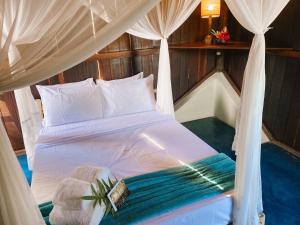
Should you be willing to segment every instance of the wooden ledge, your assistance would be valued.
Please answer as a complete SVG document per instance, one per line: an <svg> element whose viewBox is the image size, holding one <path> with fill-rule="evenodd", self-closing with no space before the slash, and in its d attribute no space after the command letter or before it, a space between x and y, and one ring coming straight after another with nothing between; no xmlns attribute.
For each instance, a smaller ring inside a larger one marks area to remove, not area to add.
<svg viewBox="0 0 300 225"><path fill-rule="evenodd" d="M251 44L246 42L228 42L224 44L215 44L207 45L203 43L199 42L194 42L196 43L189 43L170 45L169 48L172 49L199 49L226 50L249 50L251 46ZM291 48L287 48L271 47L267 47L267 51L289 51L293 49Z"/></svg>
<svg viewBox="0 0 300 225"><path fill-rule="evenodd" d="M192 43L188 43L178 44L173 45L171 43L169 46L170 51L183 50L197 50L201 49L206 50L242 50L246 51L250 49L250 43L244 42L230 42L223 44L215 44L207 45L203 43L197 42ZM155 47L151 48L131 50L109 52L100 52L95 54L86 60L89 61L108 59L127 58L138 56L144 56L151 55L159 53L159 47ZM289 57L300 58L300 51L293 50L292 48L268 47L267 46L266 50L268 54L272 54Z"/></svg>

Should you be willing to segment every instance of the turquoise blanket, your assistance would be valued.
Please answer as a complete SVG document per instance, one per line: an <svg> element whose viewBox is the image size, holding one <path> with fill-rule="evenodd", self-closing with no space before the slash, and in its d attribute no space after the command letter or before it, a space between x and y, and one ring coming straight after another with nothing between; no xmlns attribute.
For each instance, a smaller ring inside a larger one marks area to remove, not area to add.
<svg viewBox="0 0 300 225"><path fill-rule="evenodd" d="M121 224L119 225L131 224L145 220L171 211L204 199L210 198L233 189L234 183L235 163L229 157L221 153L190 164L183 164L183 166L163 170L125 179L125 183L127 184L130 194L126 202L126 206L119 210L116 217L109 215L103 218L100 225ZM51 203L46 203L41 208L44 218L48 220L49 211L52 207Z"/></svg>

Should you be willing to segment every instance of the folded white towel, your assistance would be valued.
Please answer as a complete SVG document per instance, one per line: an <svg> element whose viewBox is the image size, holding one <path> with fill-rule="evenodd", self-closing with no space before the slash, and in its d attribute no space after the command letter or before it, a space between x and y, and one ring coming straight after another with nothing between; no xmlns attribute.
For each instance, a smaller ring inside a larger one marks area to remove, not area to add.
<svg viewBox="0 0 300 225"><path fill-rule="evenodd" d="M105 212L105 208L106 207L97 205L94 209L92 208L88 210L66 210L55 204L53 209L49 215L49 220L52 225L98 225L103 217Z"/></svg>
<svg viewBox="0 0 300 225"><path fill-rule="evenodd" d="M92 195L91 187L90 183L78 179L72 178L65 178L58 186L55 194L52 201L54 205L58 205L62 208L66 210L87 210L91 208L92 206L92 201L86 201L81 199L82 196Z"/></svg>
<svg viewBox="0 0 300 225"><path fill-rule="evenodd" d="M71 177L85 181L91 183L96 183L97 178L98 179L101 180L101 179L105 181L106 182L108 182L108 178L110 178L113 182L115 179L109 169L105 167L96 167L86 166L82 166L77 168L76 168Z"/></svg>
<svg viewBox="0 0 300 225"><path fill-rule="evenodd" d="M49 216L50 223L54 225L98 225L104 215L106 207L104 204L97 204L95 208L93 208L93 201L83 200L81 198L82 196L91 195L92 191L90 185L94 183L96 190L98 185L95 185L97 179L107 182L109 177L113 182L115 179L108 168L83 166L79 167L73 172L72 177L64 179L58 187L53 199L53 203L54 207Z"/></svg>

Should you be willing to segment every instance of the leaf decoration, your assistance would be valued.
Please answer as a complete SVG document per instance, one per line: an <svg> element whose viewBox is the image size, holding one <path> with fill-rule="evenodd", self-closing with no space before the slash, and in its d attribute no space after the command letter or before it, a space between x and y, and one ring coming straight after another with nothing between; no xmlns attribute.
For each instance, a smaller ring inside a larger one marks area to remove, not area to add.
<svg viewBox="0 0 300 225"><path fill-rule="evenodd" d="M94 200L97 198L94 196L82 196L81 199L84 200Z"/></svg>
<svg viewBox="0 0 300 225"><path fill-rule="evenodd" d="M114 186L114 185L110 178L108 178L108 181L111 188Z"/></svg>
<svg viewBox="0 0 300 225"><path fill-rule="evenodd" d="M93 203L93 208L95 208L99 199L95 199L95 201Z"/></svg>
<svg viewBox="0 0 300 225"><path fill-rule="evenodd" d="M93 193L96 197L98 194L95 189L92 183L91 185L92 195Z"/></svg>
<svg viewBox="0 0 300 225"><path fill-rule="evenodd" d="M103 179L101 180L103 184L106 189L106 191L110 190L110 186L107 184L106 183Z"/></svg>
<svg viewBox="0 0 300 225"><path fill-rule="evenodd" d="M97 178L95 187L92 183L91 185L92 195L88 196L82 196L81 198L82 200L93 201L93 207L94 209L97 205L101 206L102 202L106 207L104 215L108 215L110 212L114 216L116 215L116 211L113 208L110 201L107 196L107 195L114 186L114 182L109 178L108 179L108 183L106 183L103 179L99 180Z"/></svg>

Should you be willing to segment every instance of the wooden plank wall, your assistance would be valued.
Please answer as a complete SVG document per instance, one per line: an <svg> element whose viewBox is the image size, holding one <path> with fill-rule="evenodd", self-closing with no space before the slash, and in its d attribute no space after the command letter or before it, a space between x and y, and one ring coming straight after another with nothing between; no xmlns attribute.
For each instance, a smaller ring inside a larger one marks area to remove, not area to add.
<svg viewBox="0 0 300 225"><path fill-rule="evenodd" d="M276 55L269 53L266 56L266 87L263 118L265 124L275 139L299 151L300 151L300 59L291 57ZM300 23L296 21L300 7L300 2L296 0L292 0L270 27L274 27L266 35L266 42L267 46L286 47L291 47L295 48L300 47ZM242 51L227 51L225 57L225 69L238 87L242 87L243 73L247 60L248 52ZM229 16L229 28L235 40L240 41L251 41L253 35L242 28L232 16Z"/></svg>
<svg viewBox="0 0 300 225"><path fill-rule="evenodd" d="M2 95L0 95L0 109L1 118L9 137L11 143L14 150L19 150L24 148L23 137L22 139L22 134L19 117L17 109L16 103L13 92L9 92Z"/></svg>

